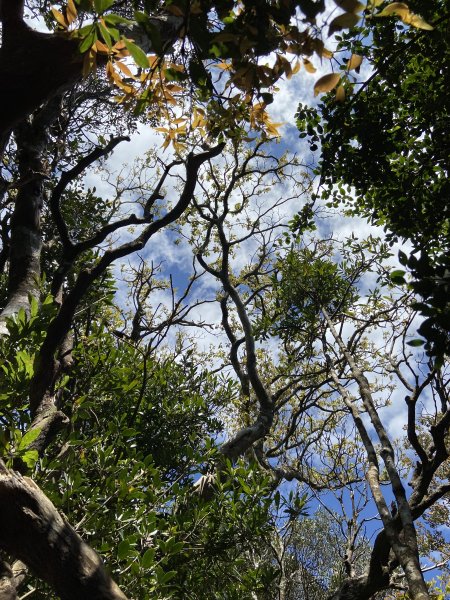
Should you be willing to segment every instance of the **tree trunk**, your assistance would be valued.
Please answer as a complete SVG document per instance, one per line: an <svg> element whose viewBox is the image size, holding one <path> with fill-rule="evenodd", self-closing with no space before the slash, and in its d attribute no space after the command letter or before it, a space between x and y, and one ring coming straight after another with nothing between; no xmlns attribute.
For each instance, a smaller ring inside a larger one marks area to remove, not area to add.
<svg viewBox="0 0 450 600"><path fill-rule="evenodd" d="M62 600L128 600L106 571L100 558L80 537L72 527L60 515L54 506L33 481L10 470L0 460L0 548L24 562L34 574L51 585ZM7 570L0 574L0 592L4 589L6 594L8 582ZM0 593L1 599L16 598ZM8 593L12 594L11 585Z"/></svg>

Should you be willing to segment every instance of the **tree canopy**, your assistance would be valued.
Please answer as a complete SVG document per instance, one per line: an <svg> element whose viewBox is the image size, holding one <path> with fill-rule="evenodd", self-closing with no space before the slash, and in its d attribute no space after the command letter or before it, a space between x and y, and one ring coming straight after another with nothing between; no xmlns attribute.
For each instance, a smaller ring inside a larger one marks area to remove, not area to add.
<svg viewBox="0 0 450 600"><path fill-rule="evenodd" d="M5 85L0 114L0 598L124 599L349 600L446 598L450 543L442 528L449 514L448 225L447 69L448 18L446 2L417 3L336 1L332 8L321 0L239 2L216 0L171 1L71 0L53 5L44 0L0 0L0 75ZM320 158L311 165L290 147L269 112L281 86L301 71L320 104L298 107L296 126ZM117 166L116 153L150 129L160 135L132 163ZM339 224L357 214L386 230L343 234L325 227L331 218ZM396 267L391 244L405 242Z"/></svg>

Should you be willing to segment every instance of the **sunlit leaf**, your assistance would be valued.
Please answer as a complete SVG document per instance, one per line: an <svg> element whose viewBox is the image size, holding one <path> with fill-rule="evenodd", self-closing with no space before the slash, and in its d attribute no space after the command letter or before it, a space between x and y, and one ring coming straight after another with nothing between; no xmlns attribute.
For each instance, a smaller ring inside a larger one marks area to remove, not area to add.
<svg viewBox="0 0 450 600"><path fill-rule="evenodd" d="M426 30L432 30L435 28L425 21L420 15L410 13L401 19L404 23L416 28Z"/></svg>
<svg viewBox="0 0 450 600"><path fill-rule="evenodd" d="M301 67L301 62L298 60L297 59L294 65L292 70L293 74L297 74Z"/></svg>
<svg viewBox="0 0 450 600"><path fill-rule="evenodd" d="M359 15L352 13L345 13L340 15L333 20L330 24L329 29L329 36L336 32L346 29L350 28L356 25L360 19Z"/></svg>
<svg viewBox="0 0 450 600"><path fill-rule="evenodd" d="M41 428L34 428L30 430L22 437L22 438L18 447L19 450L23 450L30 446L32 442L33 442L38 438L41 431Z"/></svg>
<svg viewBox="0 0 450 600"><path fill-rule="evenodd" d="M394 2L385 7L381 12L375 16L381 17L395 15L399 16L403 18L411 12L407 4L399 2Z"/></svg>
<svg viewBox="0 0 450 600"><path fill-rule="evenodd" d="M95 51L91 48L85 55L83 61L83 65L82 74L85 79L91 72L96 71L96 59L97 55Z"/></svg>
<svg viewBox="0 0 450 600"><path fill-rule="evenodd" d="M77 10L73 1L74 0L68 0L67 4L66 13L66 18L69 25L75 21L77 17Z"/></svg>
<svg viewBox="0 0 450 600"><path fill-rule="evenodd" d="M124 42L128 51L137 65L145 69L149 67L148 59L144 51L138 46L129 40L124 38Z"/></svg>
<svg viewBox="0 0 450 600"><path fill-rule="evenodd" d="M357 54L352 54L352 55L347 64L347 69L350 70L357 69L361 64L363 60L363 57Z"/></svg>
<svg viewBox="0 0 450 600"><path fill-rule="evenodd" d="M308 59L304 59L303 62L304 65L307 72L311 73L315 73L317 70L314 66Z"/></svg>
<svg viewBox="0 0 450 600"><path fill-rule="evenodd" d="M64 15L59 11L55 8L53 7L52 6L51 11L56 20L60 25L66 29L68 29L67 28L69 24Z"/></svg>
<svg viewBox="0 0 450 600"><path fill-rule="evenodd" d="M336 89L335 98L337 102L344 102L346 94L345 93L345 88L341 85L339 85Z"/></svg>
<svg viewBox="0 0 450 600"><path fill-rule="evenodd" d="M337 73L330 73L323 76L315 83L314 88L314 95L316 96L320 93L330 92L339 82L341 78L341 75Z"/></svg>

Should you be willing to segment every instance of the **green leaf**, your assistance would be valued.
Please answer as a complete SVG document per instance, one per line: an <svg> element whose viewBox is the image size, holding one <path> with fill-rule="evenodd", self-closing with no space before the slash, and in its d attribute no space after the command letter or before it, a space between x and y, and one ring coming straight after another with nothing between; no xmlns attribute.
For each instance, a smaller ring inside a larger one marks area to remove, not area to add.
<svg viewBox="0 0 450 600"><path fill-rule="evenodd" d="M94 0L94 4L96 12L99 14L103 14L103 12L109 8L114 4L115 0Z"/></svg>
<svg viewBox="0 0 450 600"><path fill-rule="evenodd" d="M123 560L128 556L130 548L130 544L128 540L127 541L126 539L121 541L118 547L117 554L119 560Z"/></svg>
<svg viewBox="0 0 450 600"><path fill-rule="evenodd" d="M39 457L38 452L37 450L30 450L21 455L21 460L26 464L29 469L33 469Z"/></svg>
<svg viewBox="0 0 450 600"><path fill-rule="evenodd" d="M419 347L424 345L425 341L426 340L418 339L414 339L407 342L407 345L414 347Z"/></svg>
<svg viewBox="0 0 450 600"><path fill-rule="evenodd" d="M133 21L116 14L107 14L109 15L104 15L103 19L104 19L106 23L114 25L122 24L129 25L133 25Z"/></svg>
<svg viewBox="0 0 450 600"><path fill-rule="evenodd" d="M124 42L127 48L135 62L138 66L147 69L149 65L147 57L143 50L138 46L129 40L124 37Z"/></svg>
<svg viewBox="0 0 450 600"><path fill-rule="evenodd" d="M154 563L155 552L155 548L150 548L145 551L141 561L142 568L147 569L152 567Z"/></svg>
<svg viewBox="0 0 450 600"><path fill-rule="evenodd" d="M111 32L101 23L98 23L98 28L102 36L105 43L108 47L110 50L112 47L112 40L113 36Z"/></svg>
<svg viewBox="0 0 450 600"><path fill-rule="evenodd" d="M91 30L88 34L81 42L79 47L79 51L82 53L88 51L97 40L97 33L95 28L91 26Z"/></svg>
<svg viewBox="0 0 450 600"><path fill-rule="evenodd" d="M29 447L30 444L37 439L41 431L41 428L32 428L34 429L29 430L22 438L19 444L18 448L19 452L20 450L24 450Z"/></svg>

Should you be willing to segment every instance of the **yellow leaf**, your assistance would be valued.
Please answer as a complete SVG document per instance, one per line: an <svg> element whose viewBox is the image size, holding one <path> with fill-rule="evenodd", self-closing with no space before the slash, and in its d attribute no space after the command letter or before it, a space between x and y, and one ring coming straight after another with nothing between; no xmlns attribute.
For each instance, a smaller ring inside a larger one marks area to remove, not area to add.
<svg viewBox="0 0 450 600"><path fill-rule="evenodd" d="M416 14L410 13L401 19L404 23L412 26L413 27L425 30L432 30L435 28L428 23L420 16Z"/></svg>
<svg viewBox="0 0 450 600"><path fill-rule="evenodd" d="M169 104L173 105L177 105L177 102L175 98L166 90L164 90L163 93L165 99Z"/></svg>
<svg viewBox="0 0 450 600"><path fill-rule="evenodd" d="M82 73L84 79L92 72L96 70L96 59L97 53L96 55L95 49L91 48L88 52L85 53L83 61L83 66Z"/></svg>
<svg viewBox="0 0 450 600"><path fill-rule="evenodd" d="M52 6L51 11L56 20L60 25L66 29L68 29L67 28L69 24L64 15L59 11L55 8L53 7Z"/></svg>
<svg viewBox="0 0 450 600"><path fill-rule="evenodd" d="M280 137L280 134L277 128L284 124L282 123L271 123L270 121L265 123L265 131L270 135L276 137Z"/></svg>
<svg viewBox="0 0 450 600"><path fill-rule="evenodd" d="M360 19L359 15L352 13L344 13L337 17L330 23L329 30L329 36L336 32L345 29L350 28L356 25Z"/></svg>
<svg viewBox="0 0 450 600"><path fill-rule="evenodd" d="M357 69L361 64L363 60L362 56L353 53L350 59L347 64L347 69L350 70Z"/></svg>
<svg viewBox="0 0 450 600"><path fill-rule="evenodd" d="M296 61L293 67L292 72L294 74L298 73L301 67L301 64L299 60L296 60Z"/></svg>
<svg viewBox="0 0 450 600"><path fill-rule="evenodd" d="M360 12L366 7L365 4L362 3L357 0L334 0L337 5L341 8L347 12L351 13L355 13Z"/></svg>
<svg viewBox="0 0 450 600"><path fill-rule="evenodd" d="M117 61L115 64L127 77L134 78L134 77L127 65L120 61Z"/></svg>
<svg viewBox="0 0 450 600"><path fill-rule="evenodd" d="M109 54L109 49L104 43L99 40L97 40L94 45L96 49L97 52L103 54Z"/></svg>
<svg viewBox="0 0 450 600"><path fill-rule="evenodd" d="M314 95L316 96L320 93L328 92L334 89L339 82L341 77L340 74L334 73L330 73L325 75L318 80L314 86Z"/></svg>
<svg viewBox="0 0 450 600"><path fill-rule="evenodd" d="M169 83L169 84L166 85L166 89L168 90L172 93L178 93L183 91L183 89L181 86L174 84Z"/></svg>
<svg viewBox="0 0 450 600"><path fill-rule="evenodd" d="M290 63L285 57L281 55L277 55L277 63L279 63L281 72L282 71L284 71L288 80L292 77L292 68Z"/></svg>
<svg viewBox="0 0 450 600"><path fill-rule="evenodd" d="M69 25L76 20L77 16L77 11L73 0L68 0L67 4L66 13L66 18Z"/></svg>
<svg viewBox="0 0 450 600"><path fill-rule="evenodd" d="M231 68L231 64L225 62L221 62L214 65L217 68L224 70L230 70Z"/></svg>
<svg viewBox="0 0 450 600"><path fill-rule="evenodd" d="M339 102L343 102L345 99L345 88L341 85L339 85L336 90L335 97L336 101Z"/></svg>
<svg viewBox="0 0 450 600"><path fill-rule="evenodd" d="M383 4L384 0L369 0L368 3L368 8L376 8L382 4Z"/></svg>
<svg viewBox="0 0 450 600"><path fill-rule="evenodd" d="M381 17L395 15L399 16L403 19L404 17L410 13L408 5L404 3L398 2L394 2L385 7L381 12L376 15L377 17Z"/></svg>
<svg viewBox="0 0 450 600"><path fill-rule="evenodd" d="M310 73L315 73L317 69L314 66L308 59L304 59L303 62L304 65L307 72Z"/></svg>

